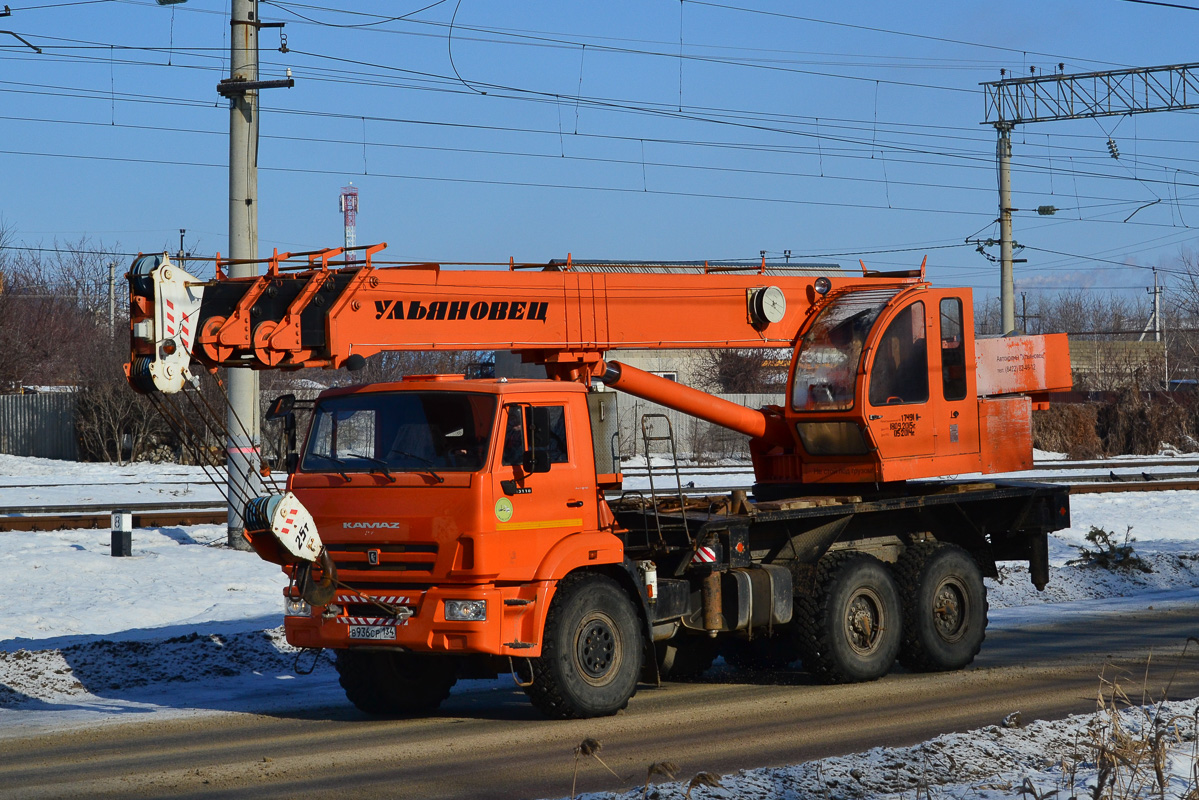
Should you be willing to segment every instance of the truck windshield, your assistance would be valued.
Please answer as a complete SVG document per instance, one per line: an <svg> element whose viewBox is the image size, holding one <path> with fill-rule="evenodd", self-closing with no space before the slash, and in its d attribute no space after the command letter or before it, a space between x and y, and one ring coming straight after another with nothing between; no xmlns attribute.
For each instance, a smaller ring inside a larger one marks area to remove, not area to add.
<svg viewBox="0 0 1199 800"><path fill-rule="evenodd" d="M314 418L302 465L304 471L339 472L467 472L480 470L486 462L497 403L495 396L460 392L380 392L338 396L321 401L314 410Z"/></svg>
<svg viewBox="0 0 1199 800"><path fill-rule="evenodd" d="M821 312L800 341L792 379L791 404L795 411L839 411L851 409L854 404L854 385L864 343L878 316L886 305L898 292L893 289L852 292L833 299Z"/></svg>

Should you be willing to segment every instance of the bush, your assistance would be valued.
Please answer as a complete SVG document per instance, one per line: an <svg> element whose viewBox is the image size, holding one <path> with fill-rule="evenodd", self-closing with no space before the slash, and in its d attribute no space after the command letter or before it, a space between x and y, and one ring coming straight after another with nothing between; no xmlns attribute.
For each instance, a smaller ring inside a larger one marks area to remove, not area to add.
<svg viewBox="0 0 1199 800"><path fill-rule="evenodd" d="M1096 423L1098 436L1102 437L1107 454L1126 454L1149 455L1158 453L1163 442L1184 443L1194 435L1194 421L1187 408L1167 396L1155 402L1149 400L1139 391L1127 389L1098 407Z"/></svg>
<svg viewBox="0 0 1199 800"><path fill-rule="evenodd" d="M1033 412L1033 446L1044 451L1065 453L1071 459L1090 459L1102 457L1105 453L1104 443L1096 432L1097 406L1093 404L1056 404L1045 410Z"/></svg>
<svg viewBox="0 0 1199 800"><path fill-rule="evenodd" d="M1148 573L1153 571L1149 564L1136 554L1132 544L1136 539L1130 535L1132 527L1128 526L1122 543L1118 542L1114 533L1093 525L1084 538L1095 547L1079 546L1079 558L1071 560L1068 564L1075 565L1094 566L1113 571L1129 572L1136 571Z"/></svg>

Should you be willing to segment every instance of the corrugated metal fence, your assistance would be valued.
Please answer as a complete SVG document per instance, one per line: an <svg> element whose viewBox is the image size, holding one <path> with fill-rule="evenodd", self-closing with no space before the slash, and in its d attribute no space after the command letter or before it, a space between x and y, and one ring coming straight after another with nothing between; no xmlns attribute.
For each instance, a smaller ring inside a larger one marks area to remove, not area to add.
<svg viewBox="0 0 1199 800"><path fill-rule="evenodd" d="M72 460L77 459L77 440L75 422L77 396L72 392L54 392L50 393L7 395L0 396L0 453L13 455Z"/></svg>
<svg viewBox="0 0 1199 800"><path fill-rule="evenodd" d="M677 411L619 392L620 436L619 455L644 455L641 419L645 414L664 414L669 419L678 453L682 456L696 459L721 458L749 455L748 437ZM756 409L766 405L781 405L783 401L782 393L746 394L733 394L721 393L719 397L741 405ZM669 453L669 442L653 442L650 447L652 453ZM649 420L655 426L650 435L665 435L666 429L661 420Z"/></svg>

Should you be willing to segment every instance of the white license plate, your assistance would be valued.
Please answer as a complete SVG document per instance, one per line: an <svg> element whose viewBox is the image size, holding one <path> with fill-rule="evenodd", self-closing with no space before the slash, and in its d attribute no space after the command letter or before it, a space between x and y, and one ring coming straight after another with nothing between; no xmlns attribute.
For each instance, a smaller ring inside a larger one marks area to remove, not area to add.
<svg viewBox="0 0 1199 800"><path fill-rule="evenodd" d="M396 640L396 628L392 626L363 625L349 627L349 638L353 639L368 640Z"/></svg>

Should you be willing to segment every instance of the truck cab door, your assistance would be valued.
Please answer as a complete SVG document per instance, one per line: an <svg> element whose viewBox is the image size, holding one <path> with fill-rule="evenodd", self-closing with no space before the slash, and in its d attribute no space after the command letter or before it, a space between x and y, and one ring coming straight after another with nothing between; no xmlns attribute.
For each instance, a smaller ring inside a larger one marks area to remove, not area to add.
<svg viewBox="0 0 1199 800"><path fill-rule="evenodd" d="M597 529L597 500L594 469L589 448L580 447L579 442L590 442L585 413L580 419L575 404L562 403L509 403L502 406L500 442L493 471L493 496L496 530L520 533L530 540L555 540L571 532ZM578 436L578 425L583 425L586 436Z"/></svg>
<svg viewBox="0 0 1199 800"><path fill-rule="evenodd" d="M902 479L902 474L887 475L888 464L896 459L930 455L934 447L934 423L930 410L930 382L927 310L923 300L911 303L890 319L881 337L876 341L867 375L866 409L868 429L884 468L883 480Z"/></svg>
<svg viewBox="0 0 1199 800"><path fill-rule="evenodd" d="M934 423L936 434L936 451L938 456L971 455L979 453L980 447L976 387L974 349L967 341L966 332L974 329L969 307L960 296L944 296L938 302L939 364L939 392L943 401L938 406ZM973 464L966 464L955 468L966 472L975 468ZM932 371L935 380L938 373L937 364Z"/></svg>

